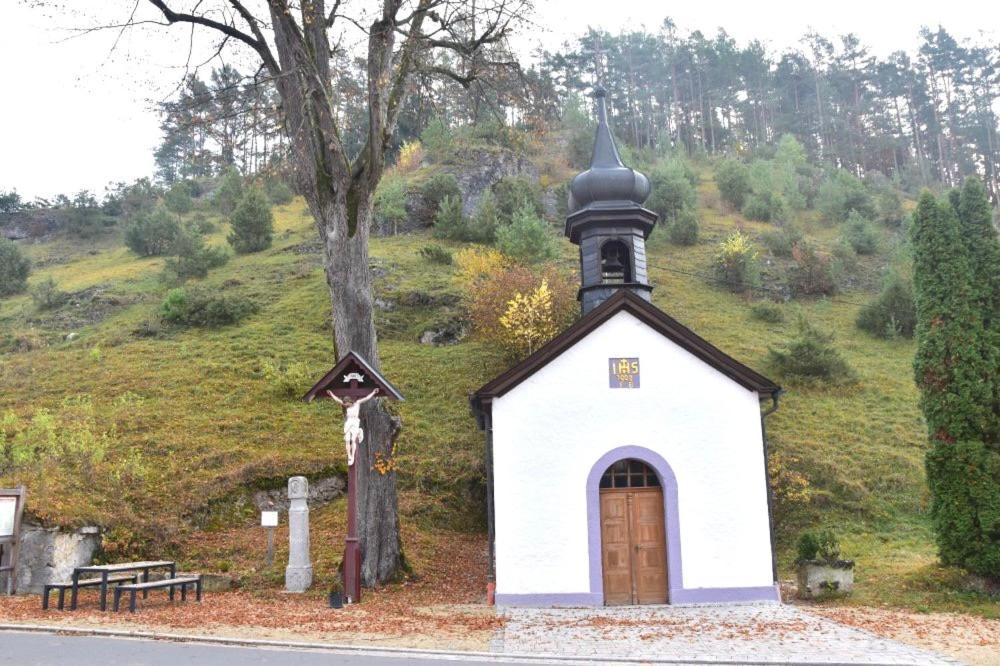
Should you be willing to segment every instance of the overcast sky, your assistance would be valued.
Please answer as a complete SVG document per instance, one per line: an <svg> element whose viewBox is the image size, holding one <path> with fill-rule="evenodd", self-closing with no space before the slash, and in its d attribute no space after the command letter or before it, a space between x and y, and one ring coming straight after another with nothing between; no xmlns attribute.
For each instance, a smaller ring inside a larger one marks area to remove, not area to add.
<svg viewBox="0 0 1000 666"><path fill-rule="evenodd" d="M130 0L73 0L74 12L52 12L32 1L0 0L0 55L4 64L4 95L0 102L0 190L15 188L26 198L90 189L100 194L108 181L130 181L153 172L152 153L159 140L158 121L152 105L169 94L183 75L189 36L187 27L134 29L120 36L114 30L81 35L73 30L113 16L124 21L133 4ZM831 2L753 2L749 0L705 0L677 2L658 0L536 0L535 28L517 40L519 49L528 54L539 43L551 51L592 24L612 32L644 26L653 31L669 15L683 32L699 29L711 36L721 26L740 43L763 38L775 52L791 47L811 28L829 37L854 31L879 56L901 48L912 52L918 44L920 27L943 25L957 38L992 39L1000 38L1000 4L994 0L906 0L838 0Z"/></svg>

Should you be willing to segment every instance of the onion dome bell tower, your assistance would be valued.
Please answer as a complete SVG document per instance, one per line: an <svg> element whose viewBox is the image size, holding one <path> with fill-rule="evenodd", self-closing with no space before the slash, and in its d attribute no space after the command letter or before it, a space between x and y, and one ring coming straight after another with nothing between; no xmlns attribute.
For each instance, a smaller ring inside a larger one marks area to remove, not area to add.
<svg viewBox="0 0 1000 666"><path fill-rule="evenodd" d="M590 168L574 177L569 188L569 214L566 221L565 235L580 248L581 286L578 296L584 316L619 289L628 289L647 301L651 300L651 286L648 281L646 261L645 244L657 220L657 214L641 206L650 194L650 183L645 175L624 165L621 160L608 125L605 90L599 86L594 93L597 103L598 123Z"/></svg>

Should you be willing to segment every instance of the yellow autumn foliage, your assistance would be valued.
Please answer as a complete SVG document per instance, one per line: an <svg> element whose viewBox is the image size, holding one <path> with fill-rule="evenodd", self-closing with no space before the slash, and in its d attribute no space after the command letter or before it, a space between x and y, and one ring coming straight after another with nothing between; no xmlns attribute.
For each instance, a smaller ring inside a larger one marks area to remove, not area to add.
<svg viewBox="0 0 1000 666"><path fill-rule="evenodd" d="M506 311L498 321L507 333L512 347L520 355L530 354L558 333L558 327L553 306L552 294L548 286L547 280L543 279L540 284L532 293L524 294L519 292L508 302Z"/></svg>
<svg viewBox="0 0 1000 666"><path fill-rule="evenodd" d="M496 249L479 246L472 246L461 250L454 256L454 261L457 268L456 277L460 284L473 286L480 283L489 278L505 271L510 265L510 260L503 254Z"/></svg>

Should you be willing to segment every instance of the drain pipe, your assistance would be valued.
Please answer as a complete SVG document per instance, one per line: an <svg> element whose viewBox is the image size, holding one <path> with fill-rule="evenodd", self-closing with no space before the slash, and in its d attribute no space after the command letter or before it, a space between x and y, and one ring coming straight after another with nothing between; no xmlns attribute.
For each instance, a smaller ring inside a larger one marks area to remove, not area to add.
<svg viewBox="0 0 1000 666"><path fill-rule="evenodd" d="M772 402L770 407L761 412L761 426L765 471L765 481L771 548L772 577L775 585L779 584L778 578L773 519L773 494L770 482L769 471L769 460L768 441L765 422L765 417L773 413L778 409L780 396L785 393L784 389L778 388L770 394Z"/></svg>

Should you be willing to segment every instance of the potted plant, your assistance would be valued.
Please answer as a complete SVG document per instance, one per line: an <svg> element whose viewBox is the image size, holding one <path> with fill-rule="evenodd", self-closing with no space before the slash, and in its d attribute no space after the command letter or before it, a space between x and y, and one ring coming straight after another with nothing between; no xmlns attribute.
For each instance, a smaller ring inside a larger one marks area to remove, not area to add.
<svg viewBox="0 0 1000 666"><path fill-rule="evenodd" d="M827 530L816 533L808 532L801 535L798 544L797 569L798 597L805 599L819 599L847 595L853 590L854 569L855 561L840 559L840 546L837 536Z"/></svg>
<svg viewBox="0 0 1000 666"><path fill-rule="evenodd" d="M331 608L338 609L343 608L343 591L344 591L342 579L339 570L338 571L333 580L329 594L329 607Z"/></svg>

